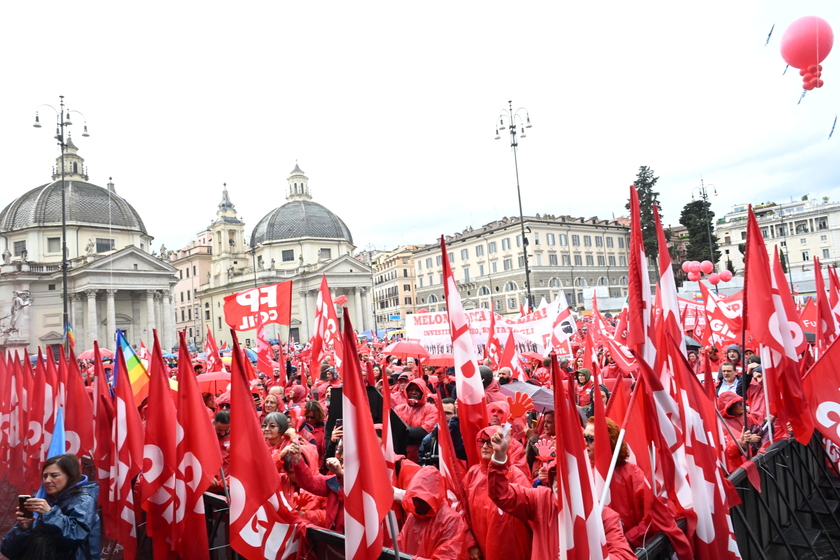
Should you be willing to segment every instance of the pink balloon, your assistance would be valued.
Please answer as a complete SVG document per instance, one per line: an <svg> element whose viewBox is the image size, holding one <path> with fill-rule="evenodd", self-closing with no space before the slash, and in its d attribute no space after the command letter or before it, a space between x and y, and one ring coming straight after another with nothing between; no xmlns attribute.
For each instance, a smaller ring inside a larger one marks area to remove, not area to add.
<svg viewBox="0 0 840 560"><path fill-rule="evenodd" d="M691 281L697 281L699 280L701 276L699 272L695 272L693 271L688 273L688 279Z"/></svg>
<svg viewBox="0 0 840 560"><path fill-rule="evenodd" d="M833 32L829 24L821 18L814 16L806 16L791 23L785 31L781 39L781 54L784 60L791 66L795 68L807 68L812 65L816 65L824 60L831 50L833 43Z"/></svg>
<svg viewBox="0 0 840 560"><path fill-rule="evenodd" d="M810 82L804 82L803 85L803 89L808 90L808 91L813 90L815 86Z"/></svg>
<svg viewBox="0 0 840 560"><path fill-rule="evenodd" d="M681 267L682 271L686 273L690 272L690 269L691 261L686 261L682 263Z"/></svg>
<svg viewBox="0 0 840 560"><path fill-rule="evenodd" d="M700 268L702 272L707 274L711 273L714 269L714 267L713 263L707 260L700 263Z"/></svg>
<svg viewBox="0 0 840 560"><path fill-rule="evenodd" d="M698 273L698 275L701 271L701 263L697 261L692 261L689 268L690 272Z"/></svg>
<svg viewBox="0 0 840 560"><path fill-rule="evenodd" d="M712 285L716 285L721 281L720 274L716 273L711 273L708 277L708 280Z"/></svg>
<svg viewBox="0 0 840 560"><path fill-rule="evenodd" d="M806 72L803 76L803 82L809 82L814 78L814 74L810 73L811 72Z"/></svg>
<svg viewBox="0 0 840 560"><path fill-rule="evenodd" d="M824 81L820 79L818 79L815 87L818 88L819 88L823 87L824 83Z"/></svg>
<svg viewBox="0 0 840 560"><path fill-rule="evenodd" d="M728 282L732 279L733 275L731 271L727 270L723 270L719 275L720 279L724 282Z"/></svg>

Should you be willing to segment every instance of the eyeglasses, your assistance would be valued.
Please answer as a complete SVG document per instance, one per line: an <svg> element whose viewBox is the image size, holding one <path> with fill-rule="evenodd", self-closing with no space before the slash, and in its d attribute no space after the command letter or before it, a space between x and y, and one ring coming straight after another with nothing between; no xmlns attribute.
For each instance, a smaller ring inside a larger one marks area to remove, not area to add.
<svg viewBox="0 0 840 560"><path fill-rule="evenodd" d="M279 427L275 424L263 424L262 427L262 429L279 429Z"/></svg>
<svg viewBox="0 0 840 560"><path fill-rule="evenodd" d="M477 443L481 446L479 447L490 446L491 444L491 440L489 439L477 439Z"/></svg>
<svg viewBox="0 0 840 560"><path fill-rule="evenodd" d="M593 435L584 435L584 440L586 444L590 445L594 443L595 439Z"/></svg>
<svg viewBox="0 0 840 560"><path fill-rule="evenodd" d="M447 416L454 416L455 414L455 412L453 411L444 411L444 414Z"/></svg>

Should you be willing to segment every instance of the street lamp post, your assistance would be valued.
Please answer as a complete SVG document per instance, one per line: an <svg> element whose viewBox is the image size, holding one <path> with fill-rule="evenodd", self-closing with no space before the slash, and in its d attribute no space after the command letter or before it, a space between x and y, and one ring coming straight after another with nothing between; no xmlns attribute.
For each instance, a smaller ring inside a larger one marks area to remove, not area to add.
<svg viewBox="0 0 840 560"><path fill-rule="evenodd" d="M711 224L709 219L708 210L709 206L708 199L708 191L701 177L701 185L692 189L692 200L694 200L694 192L695 190L699 191L699 195L704 203L704 217L707 227L707 232L710 251L710 260L712 263L714 268L713 270L717 268L716 260L714 256L713 239L711 231ZM713 185L709 185L713 190L714 196L717 196L716 187ZM715 284L715 291L718 292L718 286Z"/></svg>
<svg viewBox="0 0 840 560"><path fill-rule="evenodd" d="M521 139L526 137L525 129L531 127L528 111L522 107L513 112L512 105L511 100L507 109L503 108L499 117L499 123L496 128L496 140L500 139L500 131L506 127L509 129L511 146L513 152L515 165L516 182L524 262L526 281L525 280L528 305L528 310L533 309L534 304L531 293L530 272L528 260L528 240L526 236L518 171L517 149L518 145L517 138L517 128L519 124ZM523 120L520 112L526 116Z"/></svg>
<svg viewBox="0 0 840 560"><path fill-rule="evenodd" d="M65 164L66 143L65 128L72 125L70 113L78 113L84 120L84 125L82 137L89 137L85 116L81 112L74 110L65 110L64 96L60 95L59 109L47 104L43 104L37 107L35 121L32 127L41 128L38 111L42 107L50 107L56 114L56 139L61 150L60 158L61 180L61 213L62 235L62 260L61 264L62 274L63 328L66 332L69 323L68 298L68 256L66 222L66 197ZM69 353L69 345L65 345L65 352Z"/></svg>
<svg viewBox="0 0 840 560"><path fill-rule="evenodd" d="M257 274L256 257L256 253L257 249L261 248L261 244L256 244L249 252L252 258L252 266L254 277L254 287L257 288L258 286Z"/></svg>

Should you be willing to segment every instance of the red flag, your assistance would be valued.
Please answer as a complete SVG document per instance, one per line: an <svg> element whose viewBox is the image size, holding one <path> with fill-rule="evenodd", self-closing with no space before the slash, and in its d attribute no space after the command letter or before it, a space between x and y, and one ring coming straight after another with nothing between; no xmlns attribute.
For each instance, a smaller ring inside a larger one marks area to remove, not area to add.
<svg viewBox="0 0 840 560"><path fill-rule="evenodd" d="M788 327L779 329L778 325L787 325L786 311L773 276L770 272L769 259L760 230L751 207L748 216L745 262L745 287L744 315L749 323L745 326L760 347L769 412L777 416L781 424L791 423L797 440L804 444L809 441L814 429L810 408L804 394L798 369L798 359Z"/></svg>
<svg viewBox="0 0 840 560"><path fill-rule="evenodd" d="M382 451L388 473L389 480L391 480L393 486L396 486L396 454L393 445L393 437L391 434L390 422L391 400L391 391L387 374L383 373L381 376L382 382L382 410L381 414L382 422L382 438L381 443ZM380 371L386 371L383 366Z"/></svg>
<svg viewBox="0 0 840 560"><path fill-rule="evenodd" d="M217 345L211 331L209 322L206 326L207 331L206 336L204 349L206 357L206 366L205 371L206 373L219 372L224 370Z"/></svg>
<svg viewBox="0 0 840 560"><path fill-rule="evenodd" d="M635 357L629 349L618 341L609 333L603 318L596 306L597 298L593 297L594 325L595 330L600 334L602 341L607 348L620 371L629 377L634 377L638 367Z"/></svg>
<svg viewBox="0 0 840 560"><path fill-rule="evenodd" d="M560 547L559 556L571 560L607 559L606 540L602 519L596 507L597 499L594 495L594 482L585 448L576 407L566 394L565 377L557 362L556 355L552 355L552 376L554 383L554 394L556 421L555 428L555 445L557 461L557 472L556 476L560 535Z"/></svg>
<svg viewBox="0 0 840 560"><path fill-rule="evenodd" d="M781 265L778 244L774 248L773 273L780 297L784 307L787 319L787 324L790 331L792 341L797 355L801 355L808 348L809 344L805 336L803 326L799 318L790 288ZM831 268L828 273L831 274Z"/></svg>
<svg viewBox="0 0 840 560"><path fill-rule="evenodd" d="M112 503L111 507L117 514L116 518L106 521L104 525L109 536L123 546L126 560L134 560L137 552L136 512L132 481L140 474L143 460L143 428L139 414L135 405L122 348L117 346L117 361L114 374L115 392L115 419L112 430L111 448L112 464L110 474L110 484L109 499Z"/></svg>
<svg viewBox="0 0 840 560"><path fill-rule="evenodd" d="M234 550L249 560L287 558L299 550L301 536L298 525L299 516L293 512L280 491L280 480L262 435L244 368L245 356L240 348L235 331L231 330L232 342L231 383L231 440L236 442L236 452L230 455L230 544Z"/></svg>
<svg viewBox="0 0 840 560"><path fill-rule="evenodd" d="M463 309L459 292L454 279L446 248L444 237L441 235L441 250L442 254L444 291L447 304L447 312L450 328L456 376L456 389L461 433L464 441L469 465L480 464L480 457L477 447L468 443L476 441L478 432L488 425L484 388L479 373L469 323Z"/></svg>
<svg viewBox="0 0 840 560"><path fill-rule="evenodd" d="M814 256L814 268L816 299L817 321L816 343L818 355L822 354L830 343L836 338L836 332L834 315L829 302L829 297L825 290L825 286L819 259Z"/></svg>
<svg viewBox="0 0 840 560"><path fill-rule="evenodd" d="M594 486L596 499L600 500L603 493L612 457L612 451L609 443L610 438L606 420L605 406L601 397L600 388L601 381L598 368L593 371L595 390L593 398L594 426L594 436L595 440L594 449ZM610 501L610 496L608 492L603 505L608 505Z"/></svg>
<svg viewBox="0 0 840 560"><path fill-rule="evenodd" d="M0 352L0 479L6 476L8 468L10 462L9 457L10 450L9 446L10 420L11 416L10 411L11 379L11 375L5 359L5 354Z"/></svg>
<svg viewBox="0 0 840 560"><path fill-rule="evenodd" d="M48 448L44 446L44 426L46 426L45 409L48 408L45 401L47 388L46 379L46 367L39 347L33 382L33 390L29 393L30 399L27 438L27 468L28 472L40 474L40 468ZM34 481L36 488L40 482L40 477ZM52 406L51 400L48 407Z"/></svg>
<svg viewBox="0 0 840 560"><path fill-rule="evenodd" d="M443 409L442 399L435 399L438 415L438 435L437 439L439 452L439 469L444 480L449 505L452 509L465 516L468 526L471 526L469 515L469 506L466 496L463 482L465 474L462 470L460 460L456 457L454 446L448 426L448 419ZM475 442L464 442L464 445L475 445Z"/></svg>
<svg viewBox="0 0 840 560"><path fill-rule="evenodd" d="M734 343L740 343L743 325L740 311L734 311L701 281L700 288L705 303L704 307L707 327L705 332L707 345L714 344L719 347Z"/></svg>
<svg viewBox="0 0 840 560"><path fill-rule="evenodd" d="M212 424L207 421L206 407L203 403L190 361L185 332L179 330L179 390L177 394L177 427L179 436L176 446L176 491L179 506L175 511L175 524L172 536L181 557L199 560L209 560L209 549L203 495L222 466L222 457L218 446L207 442L214 442L216 437Z"/></svg>
<svg viewBox="0 0 840 560"><path fill-rule="evenodd" d="M63 357L63 352L59 364L59 370L65 372L63 376L66 381L67 400L64 409L65 434L67 445L67 452L80 456L90 453L93 448L94 437L93 432L93 409L92 402L83 383L77 361L71 351L71 360L69 364Z"/></svg>
<svg viewBox="0 0 840 560"><path fill-rule="evenodd" d="M382 481L389 480L386 465L375 432L365 389L362 383L362 377L354 347L346 343L343 347L344 354L342 362L346 370L343 387L344 450L345 534L345 557L349 560L377 560L381 554L384 534L382 522L393 504L393 489ZM347 308L344 308L344 333L354 333Z"/></svg>
<svg viewBox="0 0 840 560"><path fill-rule="evenodd" d="M804 376L803 383L804 391L814 416L816 427L824 437L830 440L836 445L840 446L840 392L840 344L836 339Z"/></svg>
<svg viewBox="0 0 840 560"><path fill-rule="evenodd" d="M835 330L840 332L840 279L837 274L836 270L836 266L829 266L827 268L829 275L829 301L835 321Z"/></svg>
<svg viewBox="0 0 840 560"><path fill-rule="evenodd" d="M340 360L341 335L339 331L339 324L327 281L326 275L323 275L319 292L316 302L315 322L314 333L311 339L310 360L310 371L314 377L320 370L320 364L330 346L334 347L336 359ZM338 367L339 374L342 371Z"/></svg>
<svg viewBox="0 0 840 560"><path fill-rule="evenodd" d="M512 378L524 381L528 381L529 377L522 365L522 362L516 349L515 337L512 329L509 329L508 336L499 363L499 368L506 367L511 368Z"/></svg>
<svg viewBox="0 0 840 560"><path fill-rule="evenodd" d="M650 281L641 228L641 217L638 196L635 186L630 186L631 233L629 247L628 294L628 324L627 345L636 348L642 358L650 364L654 362L655 348L653 341L652 318L653 307L651 297Z"/></svg>
<svg viewBox="0 0 840 560"><path fill-rule="evenodd" d="M491 309L489 313L491 317L490 325L490 329L488 333L488 338L486 346L485 344L484 358L490 358L491 362L491 368L495 370L498 369L501 357L501 346L497 335L495 326L496 324L496 313Z"/></svg>
<svg viewBox="0 0 840 560"><path fill-rule="evenodd" d="M265 326L261 319L261 315L257 315L256 322L257 364L257 371L271 378L273 369L270 344L268 342L265 332Z"/></svg>
<svg viewBox="0 0 840 560"><path fill-rule="evenodd" d="M817 322L816 305L814 299L809 297L806 303L801 310L799 314L799 319L802 324L804 329L815 333L817 328Z"/></svg>
<svg viewBox="0 0 840 560"><path fill-rule="evenodd" d="M93 407L94 421L94 444L92 452L92 457L99 481L108 481L113 460L111 439L115 416L114 401L105 375L100 353L98 342L94 340L94 364L95 378ZM105 521L104 525L109 528L116 527L118 516L115 503L110 501L108 489L104 487L100 490L98 501L102 508L102 517ZM115 534L109 531L109 535Z"/></svg>
<svg viewBox="0 0 840 560"><path fill-rule="evenodd" d="M683 355L687 354L683 334L684 329L680 319L679 304L670 256L660 220L658 207L654 204L653 209L654 220L657 232L659 273L658 294L661 307L659 319L663 323L663 327L674 339L679 341L679 346Z"/></svg>
<svg viewBox="0 0 840 560"><path fill-rule="evenodd" d="M143 461L143 473L138 482L139 504L146 512L146 532L151 537L155 558L174 558L173 522L175 505L176 437L176 412L168 382L169 378L168 369L164 361L158 336L155 329L152 356L149 371L150 377L148 403L150 414L147 415Z"/></svg>
<svg viewBox="0 0 840 560"><path fill-rule="evenodd" d="M287 325L291 323L292 292L292 281L288 281L277 284L253 288L224 297L224 311L226 323L236 331L246 331L255 328L257 316L260 315L264 324L273 323Z"/></svg>

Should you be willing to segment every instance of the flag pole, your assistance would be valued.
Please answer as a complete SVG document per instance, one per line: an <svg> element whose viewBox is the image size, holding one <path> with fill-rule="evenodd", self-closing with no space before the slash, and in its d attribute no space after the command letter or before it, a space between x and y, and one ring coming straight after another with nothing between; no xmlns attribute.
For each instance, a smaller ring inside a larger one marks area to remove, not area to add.
<svg viewBox="0 0 840 560"><path fill-rule="evenodd" d="M396 530L397 524L394 512L390 510L387 515L387 523L388 529L392 539L394 555L395 560L399 560L400 556L397 539L398 537L398 531Z"/></svg>

